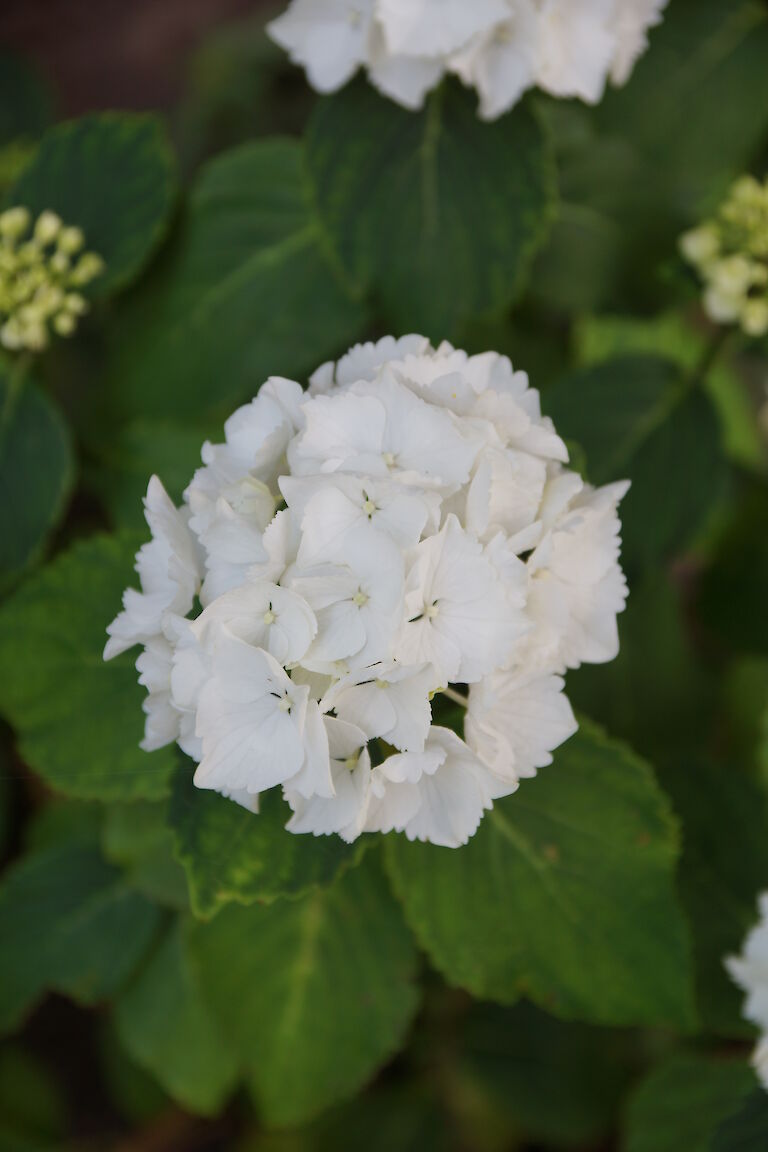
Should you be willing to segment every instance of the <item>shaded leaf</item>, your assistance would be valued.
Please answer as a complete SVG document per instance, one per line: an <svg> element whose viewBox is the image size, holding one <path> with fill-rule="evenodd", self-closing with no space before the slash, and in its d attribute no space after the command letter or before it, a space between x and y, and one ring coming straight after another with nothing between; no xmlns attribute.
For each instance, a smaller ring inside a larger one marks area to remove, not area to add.
<svg viewBox="0 0 768 1152"><path fill-rule="evenodd" d="M262 1115L270 1125L297 1124L358 1090L399 1047L418 1003L414 982L416 956L413 942L385 882L375 854L369 853L361 866L345 874L333 887L309 893L300 899L242 908L228 907L209 923L196 923L191 938L202 979L232 1039L236 1042Z"/></svg>
<svg viewBox="0 0 768 1152"><path fill-rule="evenodd" d="M684 924L675 900L673 879L677 853L677 833L672 814L647 765L626 748L583 721L579 733L558 752L554 763L487 814L477 834L458 852L387 836L386 857L396 890L417 938L446 979L480 997L512 1004L523 993L558 1016L605 1024L662 1023L690 1027L693 1016L688 946Z"/></svg>
<svg viewBox="0 0 768 1152"><path fill-rule="evenodd" d="M268 376L275 374L301 378L352 343L364 319L360 306L351 301L327 259L319 226L312 214L303 171L303 150L297 141L274 139L247 144L210 162L197 177L177 239L154 280L124 311L112 345L113 403L121 410L145 420L166 417L199 420L211 413L227 414L236 403L250 398Z"/></svg>
<svg viewBox="0 0 768 1152"><path fill-rule="evenodd" d="M150 115L108 112L91 115L54 126L44 136L37 151L7 195L7 203L26 206L35 216L46 209L56 211L67 225L82 228L88 250L97 252L106 262L106 271L88 286L88 294L98 296L110 295L137 277L166 231L175 196L175 163L160 119Z"/></svg>
<svg viewBox="0 0 768 1152"><path fill-rule="evenodd" d="M173 854L173 836L167 822L167 804L138 801L130 804L112 804L106 810L101 841L103 851L106 858L126 871L134 887L153 901L175 909L186 909L190 905L185 872Z"/></svg>
<svg viewBox="0 0 768 1152"><path fill-rule="evenodd" d="M17 493L19 497L4 499L0 504L0 589L40 555L48 536L62 515L71 491L74 477L74 464L70 433L64 420L53 402L32 382L22 380L12 368L0 365L0 492Z"/></svg>
<svg viewBox="0 0 768 1152"><path fill-rule="evenodd" d="M343 869L358 862L363 850L361 844L349 845L336 836L315 837L288 833L285 828L291 812L275 789L261 798L261 809L258 815L213 792L195 788L192 782L192 764L186 759L180 761L174 780L169 818L175 837L176 854L187 872L192 907L197 915L207 919L232 900L242 904L270 902L280 896L298 896L313 888L331 884Z"/></svg>
<svg viewBox="0 0 768 1152"><path fill-rule="evenodd" d="M754 1083L754 1076L747 1064L737 1060L724 1060L705 1055L680 1053L672 1056L650 1073L630 1099L625 1129L624 1152L710 1152L712 1136L719 1122L737 1109Z"/></svg>
<svg viewBox="0 0 768 1152"><path fill-rule="evenodd" d="M501 310L521 288L534 252L541 243L554 210L555 182L549 144L541 124L528 103L488 125L477 118L476 97L451 80L432 93L423 112L415 114L378 95L367 83L361 81L318 103L308 132L308 160L318 210L345 269L360 289L370 290L382 301L388 324L401 332L419 330L439 341L452 333L458 322L473 313Z"/></svg>
<svg viewBox="0 0 768 1152"><path fill-rule="evenodd" d="M768 1094L761 1088L753 1092L741 1108L733 1115L722 1121L714 1135L709 1152L763 1152L768 1142Z"/></svg>
<svg viewBox="0 0 768 1152"><path fill-rule="evenodd" d="M105 863L92 845L63 843L24 858L5 873L0 890L0 922L4 947L0 951L0 1029L14 1029L46 990L60 991L84 1003L95 1003L113 994L125 981L147 947L160 919L158 911L125 883L117 871Z"/></svg>
<svg viewBox="0 0 768 1152"><path fill-rule="evenodd" d="M118 1036L132 1057L143 1067L154 1075L166 1091L182 1106L205 1115L213 1115L221 1109L236 1083L238 1074L237 1059L224 1040L218 1021L211 1013L196 971L189 958L183 920L173 922L148 961L115 1004L115 1017Z"/></svg>
<svg viewBox="0 0 768 1152"><path fill-rule="evenodd" d="M56 789L74 797L105 800L160 797L166 793L174 759L170 749L148 754L138 748L143 732L142 697L130 653L105 665L102 658L107 625L120 609L123 588L136 581L132 568L136 539L96 536L79 543L25 583L0 609L0 709L16 729L21 757Z"/></svg>
<svg viewBox="0 0 768 1152"><path fill-rule="evenodd" d="M563 437L577 442L586 452L589 479L596 484L629 477L633 486L621 506L624 553L629 568L650 566L676 553L691 540L721 496L726 476L717 417L708 396L680 374L675 366L657 357L618 358L569 375L546 392L545 406Z"/></svg>

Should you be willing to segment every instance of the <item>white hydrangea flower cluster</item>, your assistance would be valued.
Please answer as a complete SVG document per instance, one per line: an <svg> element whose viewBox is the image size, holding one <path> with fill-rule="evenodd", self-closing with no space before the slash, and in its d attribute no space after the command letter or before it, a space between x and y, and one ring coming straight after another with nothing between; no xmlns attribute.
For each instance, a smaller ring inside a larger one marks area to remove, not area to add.
<svg viewBox="0 0 768 1152"><path fill-rule="evenodd" d="M685 259L697 270L705 285L703 301L705 312L714 322L722 324L738 323L745 334L754 337L761 337L768 333L768 178L763 184L750 175L737 180L715 218L684 234L680 239L680 249Z"/></svg>
<svg viewBox="0 0 768 1152"><path fill-rule="evenodd" d="M743 1009L743 1016L760 1029L761 1035L752 1057L752 1062L762 1086L768 1090L768 891L759 896L759 921L746 937L741 956L727 958L725 964L732 978L747 994Z"/></svg>
<svg viewBox="0 0 768 1152"><path fill-rule="evenodd" d="M267 27L270 35L306 72L311 85L320 92L331 92L343 87L362 66L377 90L409 109L421 108L427 93L449 72L479 93L481 118L493 120L514 106L528 88L536 86L557 97L577 97L589 103L599 103L608 80L618 86L627 82L637 58L647 49L647 30L660 22L667 0L357 0L293 0L286 11Z"/></svg>
<svg viewBox="0 0 768 1152"><path fill-rule="evenodd" d="M94 252L83 252L85 240L81 229L65 225L56 213L46 210L38 216L33 226L30 211L21 205L0 212L0 344L10 350L43 351L48 345L51 331L64 338L75 332L79 318L88 310L88 303L79 291L105 270L104 260Z"/></svg>
<svg viewBox="0 0 768 1152"><path fill-rule="evenodd" d="M279 785L293 812L289 830L356 838L364 831L404 830L407 836L451 847L467 842L494 799L514 792L577 729L561 675L582 662L607 662L618 653L616 615L625 605L617 510L626 482L595 490L566 468L567 452L524 374L495 352L474 356L412 336L358 346L314 375L307 393L294 381L273 377L225 424L225 443L203 445L202 462L177 509L154 477L144 503L152 537L136 558L142 591L127 590L123 610L109 628L106 659L141 643L137 667L147 691L145 749L176 741L198 764L194 780L256 810L259 793ZM464 740L439 722L442 694L466 708ZM203 610L190 618L197 597Z"/></svg>

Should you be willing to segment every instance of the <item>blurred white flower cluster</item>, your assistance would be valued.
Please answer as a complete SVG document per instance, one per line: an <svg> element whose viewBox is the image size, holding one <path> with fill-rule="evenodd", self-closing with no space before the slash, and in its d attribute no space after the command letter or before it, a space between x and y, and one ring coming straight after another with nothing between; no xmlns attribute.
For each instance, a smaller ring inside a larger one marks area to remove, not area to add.
<svg viewBox="0 0 768 1152"><path fill-rule="evenodd" d="M680 249L686 260L695 267L705 284L704 308L711 320L723 324L738 323L747 336L760 337L768 333L768 179L763 184L751 176L743 176L735 183L715 218L684 234L680 240Z"/></svg>
<svg viewBox="0 0 768 1152"><path fill-rule="evenodd" d="M339 89L363 66L377 90L411 110L421 107L427 93L449 72L479 92L481 117L491 121L510 109L534 85L557 97L577 97L591 104L601 100L607 80L619 86L627 81L635 62L647 46L647 31L659 21L668 0L293 0L286 11L267 27L272 38L305 70L312 86L322 93Z"/></svg>
<svg viewBox="0 0 768 1152"><path fill-rule="evenodd" d="M51 331L62 337L72 336L81 317L89 306L79 291L104 271L105 266L101 257L91 252L83 252L85 238L78 227L65 227L59 216L51 211L43 211L32 226L31 213L24 207L17 206L0 213L0 344L10 350L42 351L48 346Z"/></svg>
<svg viewBox="0 0 768 1152"><path fill-rule="evenodd" d="M763 1088L768 1089L768 891L759 897L759 921L746 938L740 957L729 957L726 961L726 966L733 979L747 994L743 1009L743 1016L760 1029L761 1035L753 1055L752 1062Z"/></svg>
<svg viewBox="0 0 768 1152"><path fill-rule="evenodd" d="M293 812L288 829L354 839L364 831L404 830L407 836L451 847L467 842L494 799L513 792L577 729L561 675L583 662L608 662L618 651L616 615L625 605L617 510L626 482L595 490L566 468L567 452L524 374L495 352L474 356L413 336L354 347L341 361L320 367L306 393L296 382L274 377L226 422L224 444L207 443L181 508L174 507L157 477L150 481L145 512L153 537L136 558L142 591L127 590L123 610L109 628L106 659L140 643L137 667L146 689L146 749L176 741L198 764L194 782L256 809L259 792L280 786ZM464 739L432 719L438 693L466 708ZM197 597L202 610L190 620Z"/></svg>

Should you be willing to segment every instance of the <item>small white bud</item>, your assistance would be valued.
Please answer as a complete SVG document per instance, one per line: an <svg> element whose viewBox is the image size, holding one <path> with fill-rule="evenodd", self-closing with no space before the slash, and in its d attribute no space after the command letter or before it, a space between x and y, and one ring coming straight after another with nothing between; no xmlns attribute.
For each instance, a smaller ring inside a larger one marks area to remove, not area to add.
<svg viewBox="0 0 768 1152"><path fill-rule="evenodd" d="M768 298L748 299L741 312L741 327L747 335L758 338L768 334Z"/></svg>
<svg viewBox="0 0 768 1152"><path fill-rule="evenodd" d="M45 211L40 214L35 224L34 231L34 237L37 243L44 246L53 242L56 238L61 230L62 224L61 218L55 213L51 211Z"/></svg>
<svg viewBox="0 0 768 1152"><path fill-rule="evenodd" d="M25 207L14 207L4 211L0 216L0 235L9 239L17 239L27 231L30 223L30 213Z"/></svg>

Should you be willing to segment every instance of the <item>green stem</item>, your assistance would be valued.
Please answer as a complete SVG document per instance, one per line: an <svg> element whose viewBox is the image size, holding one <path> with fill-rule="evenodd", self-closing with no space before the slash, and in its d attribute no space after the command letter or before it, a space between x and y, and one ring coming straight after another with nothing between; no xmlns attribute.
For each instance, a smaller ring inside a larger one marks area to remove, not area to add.
<svg viewBox="0 0 768 1152"><path fill-rule="evenodd" d="M688 381L689 387L696 387L704 382L721 356L726 345L735 338L736 329L720 326L715 331L691 373Z"/></svg>
<svg viewBox="0 0 768 1152"><path fill-rule="evenodd" d="M0 413L0 432L8 425L14 413L16 406L24 388L32 358L29 352L22 352L13 361L7 376L7 385L4 401Z"/></svg>

